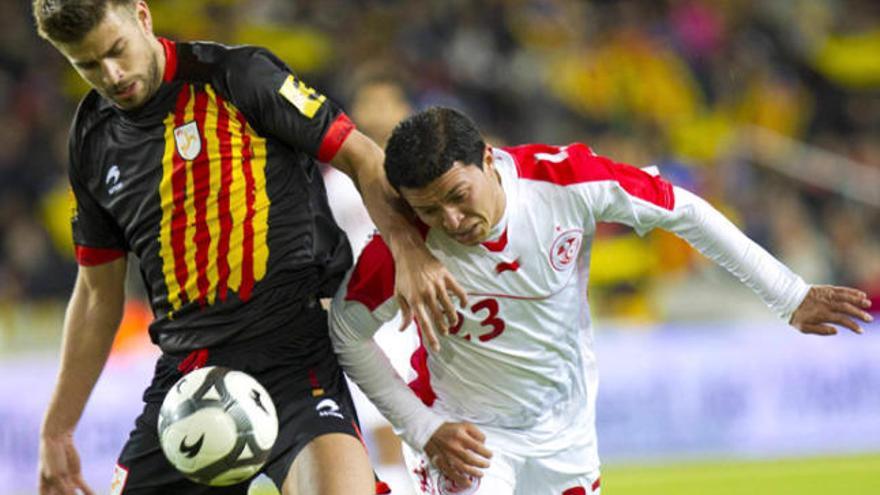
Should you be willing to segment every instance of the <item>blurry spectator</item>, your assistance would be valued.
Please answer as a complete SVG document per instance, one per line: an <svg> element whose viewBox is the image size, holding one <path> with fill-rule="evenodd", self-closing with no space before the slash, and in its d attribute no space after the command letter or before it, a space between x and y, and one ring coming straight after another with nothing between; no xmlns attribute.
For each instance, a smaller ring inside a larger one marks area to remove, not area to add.
<svg viewBox="0 0 880 495"><path fill-rule="evenodd" d="M502 142L532 138L560 144L582 139L601 152L639 166L658 164L662 173L732 208L726 210L769 249L823 282L852 283L879 292L878 254L880 207L842 203L838 185L818 188L765 171L760 160L750 160L737 137L742 125L760 126L880 169L880 57L880 6L869 0L824 0L789 2L669 0L665 1L492 0L485 2L405 2L390 0L279 1L275 0L154 0L153 10L166 12L156 30L171 36L266 44L316 84L335 89L362 130L382 143L398 120L415 107L441 103L464 109ZM62 60L32 34L26 2L0 3L0 215L0 299L58 298L69 285L67 214L59 184L65 183L67 122L56 115L69 115L82 90ZM628 232L606 233L608 256L621 258L610 266L629 266L629 275L595 273L611 298L602 308L641 308L623 313L654 315L646 299L655 277L686 272L693 263L674 242L661 238L638 239ZM340 223L350 225L353 246L358 247L372 228L364 215L345 201L354 191L331 173L326 178ZM763 196L781 198L770 206L754 199ZM817 259L851 260L831 267ZM658 267L654 259L675 260Z"/></svg>

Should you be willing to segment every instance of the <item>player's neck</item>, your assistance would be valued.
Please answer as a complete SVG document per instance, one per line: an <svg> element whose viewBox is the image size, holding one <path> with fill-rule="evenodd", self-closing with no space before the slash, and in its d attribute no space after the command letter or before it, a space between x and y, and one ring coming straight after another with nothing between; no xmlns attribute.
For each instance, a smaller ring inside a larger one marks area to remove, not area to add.
<svg viewBox="0 0 880 495"><path fill-rule="evenodd" d="M495 196L495 213L491 229L490 238L494 238L500 235L506 225L506 196L500 172L496 169L494 172L497 180L494 187L496 187Z"/></svg>
<svg viewBox="0 0 880 495"><path fill-rule="evenodd" d="M157 87L160 85L165 73L167 62L165 49L163 45L155 35L150 41L150 45L154 53L157 63L158 75L160 79L158 82Z"/></svg>

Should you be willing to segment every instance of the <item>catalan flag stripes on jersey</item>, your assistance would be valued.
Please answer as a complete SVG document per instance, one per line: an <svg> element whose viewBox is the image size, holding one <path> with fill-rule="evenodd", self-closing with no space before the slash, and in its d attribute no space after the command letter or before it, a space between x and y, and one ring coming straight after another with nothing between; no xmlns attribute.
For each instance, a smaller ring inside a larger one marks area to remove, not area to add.
<svg viewBox="0 0 880 495"><path fill-rule="evenodd" d="M160 237L163 271L171 305L176 311L184 302L195 301L202 305L212 305L217 298L225 302L230 291L235 291L244 302L249 299L255 282L262 280L268 259L268 246L266 242L269 201L265 189L266 140L255 133L242 114L208 86L198 92L194 86L188 84L179 92L174 112L165 119L165 151L163 155L163 174L159 189L162 212ZM176 141L174 131L192 123L203 146L192 160L185 160L174 150L179 146L196 146L185 136ZM230 240L242 248L230 250ZM185 250L188 239L195 249ZM233 162L241 166L232 167Z"/></svg>
<svg viewBox="0 0 880 495"><path fill-rule="evenodd" d="M251 337L282 327L308 300L332 294L352 260L346 238L333 221L315 159L330 161L354 127L346 115L328 99L301 81L271 53L255 47L230 48L210 43L175 43L162 39L167 58L162 87L142 108L124 112L93 91L82 102L72 129L70 178L76 206L73 210L73 228L78 260L83 266L101 264L131 252L137 256L156 319L151 328L151 337L166 351L187 350Z"/></svg>

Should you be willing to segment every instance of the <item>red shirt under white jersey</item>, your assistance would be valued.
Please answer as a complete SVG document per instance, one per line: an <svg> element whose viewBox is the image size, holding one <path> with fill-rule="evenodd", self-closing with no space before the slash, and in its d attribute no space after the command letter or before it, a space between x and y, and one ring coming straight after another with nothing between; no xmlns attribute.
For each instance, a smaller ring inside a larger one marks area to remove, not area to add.
<svg viewBox="0 0 880 495"><path fill-rule="evenodd" d="M633 227L640 235L657 227L673 232L746 283L779 315L787 319L804 298L809 286L741 232L702 199L646 172L596 155L583 143L564 146L530 145L492 150L506 200L506 211L486 242L472 247L460 244L438 229L425 230L425 243L468 293L469 308L460 312L463 324L441 339L441 352L435 353L420 347L411 361L418 376L410 385L404 382L372 339L374 332L399 311L394 295L394 267L392 257L380 237L373 237L336 295L331 312L331 334L342 366L409 444L420 450L443 421L463 421L522 433L519 442L511 442L510 449L530 456L578 445L594 452L586 462L598 464L594 423L597 380L587 290L590 250L597 222L619 222Z"/></svg>

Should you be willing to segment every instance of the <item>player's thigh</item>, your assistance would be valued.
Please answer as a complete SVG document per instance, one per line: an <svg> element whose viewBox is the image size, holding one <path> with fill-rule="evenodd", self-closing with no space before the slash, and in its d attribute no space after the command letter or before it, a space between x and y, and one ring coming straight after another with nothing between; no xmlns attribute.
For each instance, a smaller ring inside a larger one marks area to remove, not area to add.
<svg viewBox="0 0 880 495"><path fill-rule="evenodd" d="M593 475L582 474L580 475L567 475L552 477L533 476L524 474L521 479L525 480L517 489L514 495L601 495L600 479L597 473Z"/></svg>
<svg viewBox="0 0 880 495"><path fill-rule="evenodd" d="M513 495L520 461L501 452L493 451L493 456L488 469L483 470L483 477L472 481L471 487L464 489L458 487L430 462L428 458L423 452L414 450L404 443L402 449L408 473L413 483L414 492L418 494L457 495Z"/></svg>
<svg viewBox="0 0 880 495"><path fill-rule="evenodd" d="M283 484L282 495L326 494L331 495L373 495L375 491L374 475L365 448L359 439L342 433L332 433L319 436L310 441L296 458Z"/></svg>
<svg viewBox="0 0 880 495"><path fill-rule="evenodd" d="M159 404L149 403L136 421L136 425L125 445L117 461L110 490L110 495L160 495L171 494L196 495L245 495L248 489L249 481L227 487L211 487L192 482L170 464L160 447L157 431Z"/></svg>
<svg viewBox="0 0 880 495"><path fill-rule="evenodd" d="M343 481L342 475L350 471L355 474L354 480L359 480L363 465L369 470L369 460L360 437L354 405L343 374L336 361L331 349L327 348L328 355L304 366L296 362L290 366L278 366L259 372L258 377L273 397L279 417L279 433L269 461L264 468L265 473L280 487L305 487L324 478L327 473ZM313 488L302 493L336 493L327 489ZM290 483L292 473L298 482ZM374 487L371 473L369 487ZM351 489L343 493L357 493Z"/></svg>
<svg viewBox="0 0 880 495"><path fill-rule="evenodd" d="M541 459L530 459L522 471L515 495L600 495L601 491L600 480L600 475L597 470L580 472L565 472L569 470L558 470L556 465L552 463L543 463Z"/></svg>

